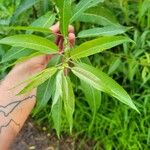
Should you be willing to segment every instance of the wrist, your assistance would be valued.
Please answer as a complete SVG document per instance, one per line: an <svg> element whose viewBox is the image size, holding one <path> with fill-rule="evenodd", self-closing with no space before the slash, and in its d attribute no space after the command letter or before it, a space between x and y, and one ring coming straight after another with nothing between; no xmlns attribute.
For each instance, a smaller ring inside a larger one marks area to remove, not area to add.
<svg viewBox="0 0 150 150"><path fill-rule="evenodd" d="M17 99L20 98L29 97L27 96L35 95L36 97L36 89L33 89L31 92L19 95L17 95L25 86L27 84L23 84L19 85L20 82L18 82L18 83L9 76L6 76L5 79L2 80L0 84L0 95L3 95L3 97L8 98L16 97Z"/></svg>
<svg viewBox="0 0 150 150"><path fill-rule="evenodd" d="M7 86L9 85L5 84L5 79L4 79L0 81L0 91L3 91L1 90L5 91L9 88Z"/></svg>
<svg viewBox="0 0 150 150"><path fill-rule="evenodd" d="M5 92L10 93L10 94L15 96L16 95L26 86L26 83L20 84L22 81L17 77L13 75L9 74L1 81L0 88L0 92Z"/></svg>
<svg viewBox="0 0 150 150"><path fill-rule="evenodd" d="M6 78L2 80L0 84L0 95L2 95L7 98L8 97L9 97L14 94L11 93L13 93L11 89L10 91L11 87L7 79Z"/></svg>

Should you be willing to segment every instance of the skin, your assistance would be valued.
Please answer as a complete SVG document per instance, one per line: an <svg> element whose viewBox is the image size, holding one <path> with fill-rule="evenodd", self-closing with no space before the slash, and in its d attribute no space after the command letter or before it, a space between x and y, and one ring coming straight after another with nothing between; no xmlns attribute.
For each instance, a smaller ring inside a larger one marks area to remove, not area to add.
<svg viewBox="0 0 150 150"><path fill-rule="evenodd" d="M37 57L36 57L22 63L16 65L3 80L0 85L0 150L8 150L11 144L18 133L24 124L29 115L36 103L36 89L35 89L28 93L17 96L18 92L19 92L26 86L26 82L18 86L15 85L17 85L21 82L25 80L29 77L41 71L45 68L49 61L53 56L51 55L42 55ZM50 29L56 37L56 41L55 42L58 46L61 53L63 52L63 38L60 34L59 27L59 23L54 24ZM73 26L69 26L68 31L68 39L70 47L74 47L73 46L75 42L75 37L74 30Z"/></svg>

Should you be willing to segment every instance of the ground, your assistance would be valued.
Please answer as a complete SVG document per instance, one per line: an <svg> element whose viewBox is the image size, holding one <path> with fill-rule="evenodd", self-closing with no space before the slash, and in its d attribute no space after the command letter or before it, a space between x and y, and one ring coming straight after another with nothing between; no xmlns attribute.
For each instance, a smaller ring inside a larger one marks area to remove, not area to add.
<svg viewBox="0 0 150 150"><path fill-rule="evenodd" d="M74 149L74 145L73 140L70 139L72 138L63 138L59 140L58 139L54 133L52 134L40 131L31 121L28 121L24 126L24 127L17 137L13 144L11 148L11 150L53 150L57 149L64 150L70 150Z"/></svg>
<svg viewBox="0 0 150 150"><path fill-rule="evenodd" d="M91 150L92 148L90 143L83 144L81 149L78 147L80 142L80 139L78 142L74 142L73 138L71 138L67 136L62 136L59 141L59 139L58 139L54 132L50 133L46 132L48 131L41 131L39 127L35 127L37 126L31 122L33 121L27 121L23 128L12 145L10 150L80 150L78 149L87 150Z"/></svg>

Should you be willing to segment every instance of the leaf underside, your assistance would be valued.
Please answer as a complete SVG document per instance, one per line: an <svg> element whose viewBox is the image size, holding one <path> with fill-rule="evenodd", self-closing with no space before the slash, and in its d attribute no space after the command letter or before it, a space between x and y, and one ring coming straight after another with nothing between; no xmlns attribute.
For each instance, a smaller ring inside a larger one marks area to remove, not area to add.
<svg viewBox="0 0 150 150"><path fill-rule="evenodd" d="M100 70L88 65L83 63L79 63L78 65L72 68L72 72L81 79L95 88L112 96L113 97L114 97L125 104L139 112L136 107L132 101L130 97L124 89L115 81L106 74Z"/></svg>
<svg viewBox="0 0 150 150"><path fill-rule="evenodd" d="M111 48L126 42L131 42L131 39L128 38L124 36L108 36L104 37L101 37L84 43L79 46L71 51L70 55L72 59L77 59L89 56L103 51Z"/></svg>

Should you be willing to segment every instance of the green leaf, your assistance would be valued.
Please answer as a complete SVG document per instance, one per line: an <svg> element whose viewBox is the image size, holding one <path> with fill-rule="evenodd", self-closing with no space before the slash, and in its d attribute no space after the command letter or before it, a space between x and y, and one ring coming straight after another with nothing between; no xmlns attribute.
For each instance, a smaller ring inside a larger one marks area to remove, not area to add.
<svg viewBox="0 0 150 150"><path fill-rule="evenodd" d="M50 33L50 29L42 27L38 27L26 26L2 26L3 29L12 30L26 30L39 32L43 32Z"/></svg>
<svg viewBox="0 0 150 150"><path fill-rule="evenodd" d="M111 11L110 11L106 8L104 7L99 6L92 8L88 10L79 16L78 21L92 23L105 26L110 25L108 26L112 25L116 25L118 26L119 24L117 20L114 15L113 15Z"/></svg>
<svg viewBox="0 0 150 150"><path fill-rule="evenodd" d="M125 31L126 33L127 28L126 28L122 26L117 26L119 27L113 26L105 26L107 27L96 28L85 30L84 30L80 32L79 31L78 37L81 38L91 37L104 36L110 36L124 33Z"/></svg>
<svg viewBox="0 0 150 150"><path fill-rule="evenodd" d="M34 113L34 115L38 113L38 112L42 110L42 108L44 108L50 99L52 95L52 91L53 89L52 88L53 82L52 78L48 80L39 86L37 90L37 103Z"/></svg>
<svg viewBox="0 0 150 150"><path fill-rule="evenodd" d="M5 50L2 46L1 44L0 47L0 56L6 55L5 54Z"/></svg>
<svg viewBox="0 0 150 150"><path fill-rule="evenodd" d="M73 90L71 80L70 82L70 78L63 75L62 82L63 83L62 86L63 84L62 89L62 98L64 102L64 107L66 114L70 127L70 132L72 132L73 120L73 116L75 104L75 99Z"/></svg>
<svg viewBox="0 0 150 150"><path fill-rule="evenodd" d="M47 66L48 67L52 67L58 65L56 64L60 64L62 59L61 60L62 56L60 55L54 55L50 60Z"/></svg>
<svg viewBox="0 0 150 150"><path fill-rule="evenodd" d="M56 16L55 18L56 15L51 12L49 12L39 18L33 22L30 26L35 27L47 28L49 31L50 32L49 28L52 24L53 26L54 21L55 23ZM33 32L31 31L27 31L28 34L31 34Z"/></svg>
<svg viewBox="0 0 150 150"><path fill-rule="evenodd" d="M82 79L81 81L81 88L85 96L85 98L89 106L92 113L91 115L92 115L91 123L89 125L89 133L93 127L97 112L99 110L101 103L101 92L98 90L94 88L90 85L84 81Z"/></svg>
<svg viewBox="0 0 150 150"><path fill-rule="evenodd" d="M37 56L44 55L38 52L34 52L36 53L32 53L31 55L22 57L17 60L14 62L10 64L6 65L2 67L0 67L0 72L2 70L6 70L8 68L13 66L17 64L25 61Z"/></svg>
<svg viewBox="0 0 150 150"><path fill-rule="evenodd" d="M110 66L109 67L108 74L111 74L116 71L116 69L121 65L121 61L120 58L114 58L111 62Z"/></svg>
<svg viewBox="0 0 150 150"><path fill-rule="evenodd" d="M56 1L56 5L57 5L59 9L60 21L60 27L61 33L65 36L69 35L68 34L68 28L70 20L71 14L71 2L73 1L69 0L54 0Z"/></svg>
<svg viewBox="0 0 150 150"><path fill-rule="evenodd" d="M82 44L73 50L71 51L70 55L72 59L78 59L80 58L89 56L103 51L111 48L126 42L131 42L132 40L124 36L108 36L104 37L100 37L100 38L89 41Z"/></svg>
<svg viewBox="0 0 150 150"><path fill-rule="evenodd" d="M52 25L53 25L53 24L55 21L56 17L54 16L57 16L53 13L51 12L49 12L44 15L40 17L31 24L31 26L35 27L39 27L48 28Z"/></svg>
<svg viewBox="0 0 150 150"><path fill-rule="evenodd" d="M46 32L50 33L50 30L48 28L54 23L55 19L55 14L52 14L52 12L49 12L47 13L36 20L28 27L21 26L13 27L7 27L1 26L8 29L12 28L10 29L21 30L28 30L27 33L29 34L30 32L30 35L33 31ZM16 59L30 54L34 51L29 49L18 47L13 47L4 55L1 63L3 62L10 61L14 59Z"/></svg>
<svg viewBox="0 0 150 150"><path fill-rule="evenodd" d="M62 104L62 75L63 71L62 70L58 72L56 76L55 93L53 97L53 100L51 110L52 116L54 123L54 127L56 130L58 136L58 138L60 134L61 120Z"/></svg>
<svg viewBox="0 0 150 150"><path fill-rule="evenodd" d="M8 18L9 19L5 19L7 18L3 19L1 17L0 21L0 25L9 25L10 23L10 19ZM4 34L1 29L0 32L2 34Z"/></svg>
<svg viewBox="0 0 150 150"><path fill-rule="evenodd" d="M14 13L11 19L11 23L14 23L19 15L27 10L34 5L39 1L41 0L22 0L20 4Z"/></svg>
<svg viewBox="0 0 150 150"><path fill-rule="evenodd" d="M34 35L25 35L21 34L23 35L16 35L8 37L5 38L0 40L0 44L5 44L17 47L17 46L20 47L28 48L38 51L42 53L51 54L57 53L58 49L58 47L52 42L44 38Z"/></svg>
<svg viewBox="0 0 150 150"><path fill-rule="evenodd" d="M42 71L36 75L32 77L25 81L30 83L28 85L24 87L25 88L18 93L21 94L28 92L37 87L53 76L56 72L57 70L57 68L53 67L52 68L48 68Z"/></svg>
<svg viewBox="0 0 150 150"><path fill-rule="evenodd" d="M101 92L98 90L94 88L90 85L82 80L80 80L81 84L81 88L85 96L86 100L88 103L93 114L93 120L95 116L97 111L98 111L99 108L101 103ZM92 65L88 57L84 57L86 58L81 59L82 63L85 63L89 65Z"/></svg>
<svg viewBox="0 0 150 150"><path fill-rule="evenodd" d="M72 68L72 72L82 80L84 81L98 90L99 90L108 94L117 99L125 104L129 106L138 112L139 112L136 107L132 101L130 97L124 89L115 81L106 74L100 70L93 67L89 65L81 63L79 63L79 64Z"/></svg>
<svg viewBox="0 0 150 150"><path fill-rule="evenodd" d="M42 55L44 54L38 52L34 52L36 53L32 53L31 55L24 56L18 59L13 63L16 64L23 62L32 58L35 57Z"/></svg>
<svg viewBox="0 0 150 150"><path fill-rule="evenodd" d="M7 68L8 69L10 67L14 66L15 64L16 63L12 63L10 64L1 66L0 64L0 72L5 72Z"/></svg>
<svg viewBox="0 0 150 150"><path fill-rule="evenodd" d="M94 88L92 88L94 87L90 85L84 81L81 80L81 88L84 93L86 100L88 103L93 114L97 114L96 113L98 110L100 106L101 102L101 92L98 90Z"/></svg>
<svg viewBox="0 0 150 150"><path fill-rule="evenodd" d="M56 130L58 138L59 136L60 138L60 133L61 123L62 119L61 119L62 105L62 101L60 97L57 101L57 103L53 106L51 110L53 122L54 122L54 127Z"/></svg>
<svg viewBox="0 0 150 150"><path fill-rule="evenodd" d="M134 79L134 75L135 77L139 66L139 65L134 57L133 59L131 59L127 60L128 64L128 69L127 67L128 73L126 77L128 77L130 81L133 81Z"/></svg>
<svg viewBox="0 0 150 150"><path fill-rule="evenodd" d="M0 63L5 63L5 62L20 58L21 57L32 54L34 51L30 49L23 48L19 47L11 47L13 48L9 49L7 53L5 53L5 55L3 57L1 62Z"/></svg>
<svg viewBox="0 0 150 150"><path fill-rule="evenodd" d="M99 3L105 1L103 0L81 0L76 6L73 12L73 15L70 22L72 23L74 21L79 18L82 13L88 9L88 8L93 7Z"/></svg>
<svg viewBox="0 0 150 150"><path fill-rule="evenodd" d="M150 0L144 0L142 3L140 8L139 9L139 15L138 13L139 17L140 22L142 18L149 9L150 11Z"/></svg>
<svg viewBox="0 0 150 150"><path fill-rule="evenodd" d="M43 11L46 12L49 10L49 0L43 0Z"/></svg>
<svg viewBox="0 0 150 150"><path fill-rule="evenodd" d="M62 97L62 75L63 71L62 70L58 72L56 78L56 84L54 85L56 85L55 89L55 93L53 98L52 107L52 109L55 104L56 104L60 97Z"/></svg>

